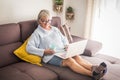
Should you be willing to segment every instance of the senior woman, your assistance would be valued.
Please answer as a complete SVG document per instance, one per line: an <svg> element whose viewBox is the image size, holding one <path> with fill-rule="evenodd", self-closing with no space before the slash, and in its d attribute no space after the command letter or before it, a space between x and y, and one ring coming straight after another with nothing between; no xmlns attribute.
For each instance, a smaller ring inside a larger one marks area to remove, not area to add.
<svg viewBox="0 0 120 80"><path fill-rule="evenodd" d="M63 49L63 47L66 51L69 46L67 45L69 44L67 38L64 36L62 34L59 30L59 29L55 27L50 25L51 19L51 18L50 14L48 10L41 10L39 14L38 15L37 22L38 20L38 26L35 31L34 31L30 37L30 39L28 41L26 48L27 52L29 52L31 54L37 55L41 57L42 57L43 62L47 64L50 64L61 67L68 67L75 72L78 73L85 75L90 76L96 79L97 80L104 76L104 73L105 75L107 69L107 65L104 62L102 63L98 66L94 67L92 64L85 60L81 57L78 55L75 56L67 59L62 59L54 55L55 53L54 49L50 48L53 46L51 45L54 45L56 49Z"/></svg>

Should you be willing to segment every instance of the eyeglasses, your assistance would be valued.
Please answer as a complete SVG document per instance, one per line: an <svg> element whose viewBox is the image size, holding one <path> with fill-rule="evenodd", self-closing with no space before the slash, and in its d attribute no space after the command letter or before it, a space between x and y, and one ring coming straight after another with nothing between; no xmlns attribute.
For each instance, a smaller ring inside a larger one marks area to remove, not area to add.
<svg viewBox="0 0 120 80"><path fill-rule="evenodd" d="M46 23L50 23L52 21L50 19L46 21L41 19L41 22L45 24Z"/></svg>

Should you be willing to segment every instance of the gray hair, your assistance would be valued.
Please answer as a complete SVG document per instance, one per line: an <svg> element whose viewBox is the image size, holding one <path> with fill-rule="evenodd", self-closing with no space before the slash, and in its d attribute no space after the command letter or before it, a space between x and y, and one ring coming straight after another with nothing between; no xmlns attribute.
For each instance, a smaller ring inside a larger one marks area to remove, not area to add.
<svg viewBox="0 0 120 80"><path fill-rule="evenodd" d="M41 17L50 17L50 14L48 10L47 10L44 9L40 11L38 15L37 21L39 22L39 19L41 19Z"/></svg>

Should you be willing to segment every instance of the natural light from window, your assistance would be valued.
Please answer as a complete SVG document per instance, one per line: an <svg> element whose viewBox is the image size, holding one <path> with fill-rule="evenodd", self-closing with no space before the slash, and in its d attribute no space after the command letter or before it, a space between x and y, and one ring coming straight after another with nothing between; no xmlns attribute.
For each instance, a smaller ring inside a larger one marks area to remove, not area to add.
<svg viewBox="0 0 120 80"><path fill-rule="evenodd" d="M94 16L93 24L92 33L92 39L102 42L103 46L100 52L105 54L120 58L120 46L119 48L120 44L120 1L118 0L95 0Z"/></svg>

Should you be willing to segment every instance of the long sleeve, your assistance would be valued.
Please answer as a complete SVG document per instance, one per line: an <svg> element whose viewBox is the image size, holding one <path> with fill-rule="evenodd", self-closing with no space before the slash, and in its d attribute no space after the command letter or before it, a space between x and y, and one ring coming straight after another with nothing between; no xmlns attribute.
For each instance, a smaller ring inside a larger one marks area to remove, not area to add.
<svg viewBox="0 0 120 80"><path fill-rule="evenodd" d="M26 51L32 54L34 54L42 57L44 53L44 49L39 48L40 40L39 36L36 30L30 37L27 44L26 49Z"/></svg>

